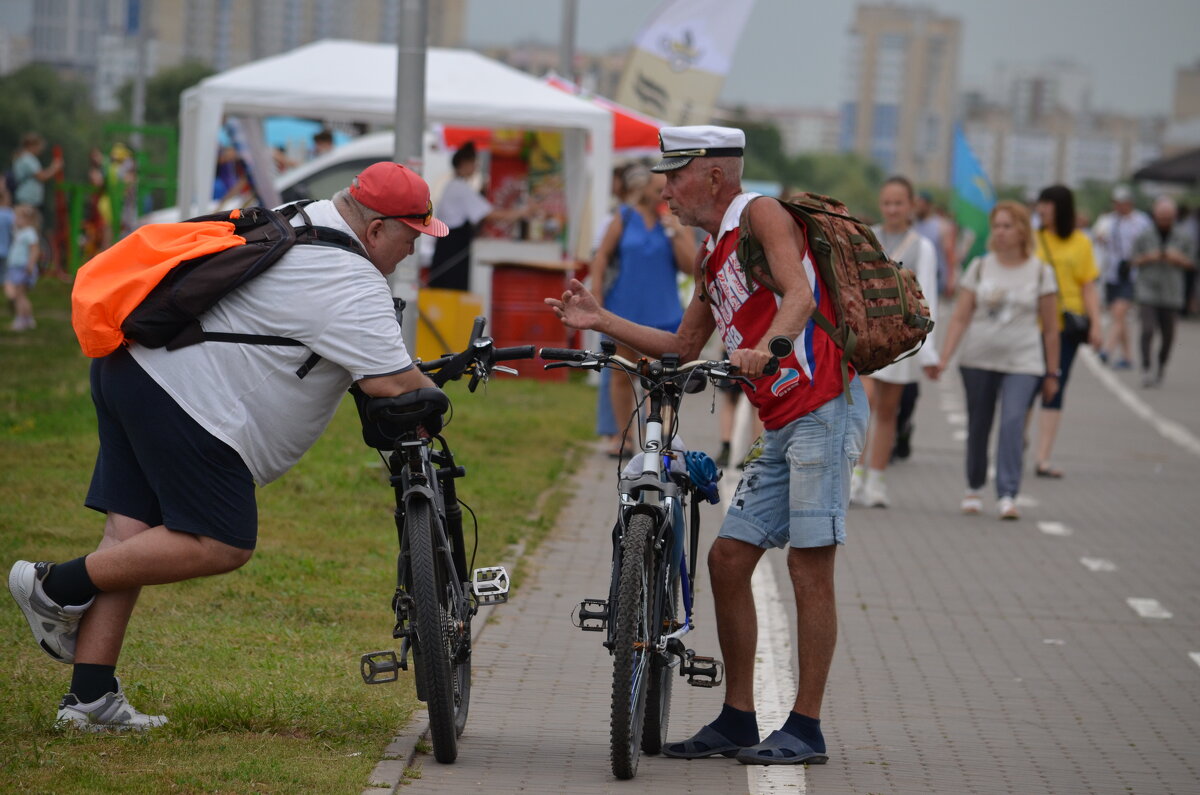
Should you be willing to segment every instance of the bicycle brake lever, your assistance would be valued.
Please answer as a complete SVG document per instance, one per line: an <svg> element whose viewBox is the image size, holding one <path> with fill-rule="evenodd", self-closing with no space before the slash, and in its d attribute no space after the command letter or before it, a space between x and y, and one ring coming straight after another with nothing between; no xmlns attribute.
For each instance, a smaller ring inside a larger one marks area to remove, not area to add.
<svg viewBox="0 0 1200 795"><path fill-rule="evenodd" d="M501 365L496 365L491 368L493 373L497 371L502 372L513 375L519 375L519 371L509 367Z"/></svg>
<svg viewBox="0 0 1200 795"><path fill-rule="evenodd" d="M486 380L480 373L479 371L475 371L472 375L468 385L468 388L471 393L475 392L479 383Z"/></svg>

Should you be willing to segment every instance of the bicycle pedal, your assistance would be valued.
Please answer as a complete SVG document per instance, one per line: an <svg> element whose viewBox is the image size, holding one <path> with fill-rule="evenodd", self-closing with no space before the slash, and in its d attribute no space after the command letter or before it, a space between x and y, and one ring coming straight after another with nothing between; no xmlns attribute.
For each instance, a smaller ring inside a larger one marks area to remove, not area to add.
<svg viewBox="0 0 1200 795"><path fill-rule="evenodd" d="M608 604L607 600L599 599L583 599L573 617L573 622L575 626L584 631L596 632L605 630L609 615Z"/></svg>
<svg viewBox="0 0 1200 795"><path fill-rule="evenodd" d="M688 684L694 686L708 688L714 687L722 683L724 667L722 662L712 657L696 655L693 650L686 650L684 662L680 667L680 675L688 676Z"/></svg>
<svg viewBox="0 0 1200 795"><path fill-rule="evenodd" d="M362 655L360 662L360 672L365 684L378 684L394 682L398 680L398 672L402 666L394 651L378 651Z"/></svg>
<svg viewBox="0 0 1200 795"><path fill-rule="evenodd" d="M504 566L478 568L473 571L471 585L473 593L480 604L499 604L507 602L510 584L509 576Z"/></svg>

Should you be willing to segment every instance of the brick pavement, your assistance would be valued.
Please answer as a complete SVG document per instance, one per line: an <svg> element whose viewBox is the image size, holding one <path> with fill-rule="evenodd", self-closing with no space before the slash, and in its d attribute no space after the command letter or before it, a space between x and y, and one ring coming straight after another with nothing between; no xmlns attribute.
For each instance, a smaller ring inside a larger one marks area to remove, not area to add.
<svg viewBox="0 0 1200 795"><path fill-rule="evenodd" d="M805 773L807 790L817 793L1147 793L1200 792L1200 666L1188 654L1200 651L1199 458L1171 442L1112 395L1082 361L1073 376L1055 460L1068 474L1063 481L1026 478L1022 521L1002 524L992 515L961 517L962 449L949 415L961 412L961 386L953 372L942 385L924 383L913 457L888 471L892 509L852 509L849 544L838 558L840 639L823 715L832 761ZM612 515L612 467L597 451L575 477L576 496L550 540L524 563L525 582L510 604L500 607L477 645L472 711L456 765L442 766L418 753L421 778L403 787L412 793L465 791L591 793L652 789L664 792L747 792L747 769L728 760L686 762L644 757L634 783L613 780L607 761L607 701L611 664L598 635L571 627L569 613L579 598L604 594L608 564L607 525ZM1139 400L1200 435L1195 398L1200 379L1200 325L1184 324L1170 380L1160 392L1136 393ZM680 738L716 713L721 692L687 687L676 679L670 735ZM698 595L700 630L692 646L715 654L709 593ZM1126 603L1129 598L1157 598L1172 618L1142 618ZM787 583L782 554L768 556L779 584ZM1115 571L1091 571L1080 559L1110 561ZM713 449L711 431L692 435L693 445ZM711 418L688 416L693 428L710 428ZM709 398L697 396L690 409L707 412ZM707 537L716 525L715 509L706 509Z"/></svg>

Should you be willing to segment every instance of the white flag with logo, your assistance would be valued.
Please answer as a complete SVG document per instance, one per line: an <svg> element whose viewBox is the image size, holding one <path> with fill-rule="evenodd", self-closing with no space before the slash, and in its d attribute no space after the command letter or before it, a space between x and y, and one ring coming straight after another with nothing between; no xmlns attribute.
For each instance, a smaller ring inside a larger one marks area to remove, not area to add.
<svg viewBox="0 0 1200 795"><path fill-rule="evenodd" d="M725 77L729 72L737 42L753 7L754 0L665 0L637 36L614 100L675 125L704 124L709 122Z"/></svg>

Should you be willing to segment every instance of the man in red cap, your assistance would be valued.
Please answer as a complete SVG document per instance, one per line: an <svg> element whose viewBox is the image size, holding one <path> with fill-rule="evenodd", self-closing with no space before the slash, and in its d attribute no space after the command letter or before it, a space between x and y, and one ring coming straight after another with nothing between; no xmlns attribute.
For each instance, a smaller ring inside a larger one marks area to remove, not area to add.
<svg viewBox="0 0 1200 795"><path fill-rule="evenodd" d="M280 477L317 440L352 382L370 396L392 396L435 385L414 366L403 340L386 277L413 249L418 235L445 236L448 228L433 215L428 186L419 175L399 164L384 162L369 166L331 200L308 203L293 221L334 230L346 246L295 245L271 268L225 297L199 319L205 331L285 337L300 341L304 347L208 342L171 351L132 344L92 363L91 386L101 443L85 505L106 514L105 532L96 552L61 563L18 561L10 570L9 587L42 650L58 662L74 665L71 688L60 704L56 722L89 730L142 730L165 724L166 716L143 714L130 705L114 671L139 588L229 572L249 561L257 538L255 487Z"/></svg>

